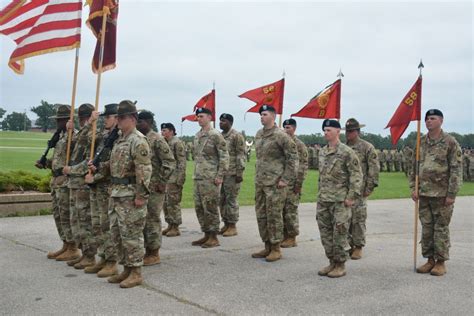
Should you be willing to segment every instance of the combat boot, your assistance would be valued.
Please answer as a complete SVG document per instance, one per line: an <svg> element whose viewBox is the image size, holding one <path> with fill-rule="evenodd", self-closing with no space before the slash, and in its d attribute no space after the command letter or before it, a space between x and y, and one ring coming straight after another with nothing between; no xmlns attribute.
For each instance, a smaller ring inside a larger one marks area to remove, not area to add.
<svg viewBox="0 0 474 316"><path fill-rule="evenodd" d="M265 244L265 249L262 250L258 252L251 254L252 258L264 258L268 256L270 254L271 250L271 243L268 241L266 241Z"/></svg>
<svg viewBox="0 0 474 316"><path fill-rule="evenodd" d="M162 231L162 235L167 235L167 233L171 230L172 226L172 224L168 224L168 227Z"/></svg>
<svg viewBox="0 0 474 316"><path fill-rule="evenodd" d="M124 270L120 274L114 275L107 279L108 282L111 283L119 283L126 279L127 279L130 274L131 268L129 267L124 266Z"/></svg>
<svg viewBox="0 0 474 316"><path fill-rule="evenodd" d="M268 256L265 257L266 261L269 262L273 262L278 260L281 259L282 256L280 247L280 243L276 243L271 245L271 251Z"/></svg>
<svg viewBox="0 0 474 316"><path fill-rule="evenodd" d="M323 276L327 276L329 272L333 270L335 267L335 262L332 260L330 260L330 264L327 266L318 271L318 275Z"/></svg>
<svg viewBox="0 0 474 316"><path fill-rule="evenodd" d="M75 264L74 263L74 268L77 269L83 269L86 267L95 265L95 256L83 256L82 260Z"/></svg>
<svg viewBox="0 0 474 316"><path fill-rule="evenodd" d="M67 260L67 265L69 266L73 266L72 267L79 262L84 258L84 255L81 255L81 256L75 259L68 261Z"/></svg>
<svg viewBox="0 0 474 316"><path fill-rule="evenodd" d="M106 263L105 259L101 257L99 262L92 266L85 267L84 272L87 273L96 273L100 271L105 265Z"/></svg>
<svg viewBox="0 0 474 316"><path fill-rule="evenodd" d="M172 226L171 224L171 229L167 232L166 236L169 237L174 237L179 236L181 235L178 225L174 224Z"/></svg>
<svg viewBox="0 0 474 316"><path fill-rule="evenodd" d="M204 237L201 238L192 242L192 245L195 246L200 246L204 244L209 238L210 234L206 232L204 236Z"/></svg>
<svg viewBox="0 0 474 316"><path fill-rule="evenodd" d="M236 224L234 223L229 223L227 229L222 233L223 237L229 237L238 235L237 229L236 228Z"/></svg>
<svg viewBox="0 0 474 316"><path fill-rule="evenodd" d="M418 273L428 273L432 270L435 265L435 261L433 257L429 257L427 262L423 265L417 268L416 271Z"/></svg>
<svg viewBox="0 0 474 316"><path fill-rule="evenodd" d="M353 260L357 260L362 258L362 247L359 247L357 246L353 248L351 255L351 259Z"/></svg>
<svg viewBox="0 0 474 316"><path fill-rule="evenodd" d="M134 287L143 283L143 278L141 272L141 267L132 267L130 268L131 270L129 276L124 280L120 282L120 287L123 288L130 288Z"/></svg>
<svg viewBox="0 0 474 316"><path fill-rule="evenodd" d="M211 232L209 235L209 237L205 243L200 247L205 248L211 248L215 247L220 246L219 240L217 238L217 232Z"/></svg>
<svg viewBox="0 0 474 316"><path fill-rule="evenodd" d="M433 268L431 269L430 274L436 276L441 276L447 273L446 272L445 261L443 260L437 260L437 261Z"/></svg>
<svg viewBox="0 0 474 316"><path fill-rule="evenodd" d="M297 246L296 237L294 236L289 236L281 243L281 247L284 248L298 247Z"/></svg>
<svg viewBox="0 0 474 316"><path fill-rule="evenodd" d="M74 242L70 242L72 243L67 243L67 250L58 256L56 258L57 261L69 261L77 259L81 257L81 253L80 251ZM75 262L76 263L79 261Z"/></svg>
<svg viewBox="0 0 474 316"><path fill-rule="evenodd" d="M223 227L222 227L218 233L220 235L221 235L227 230L229 226L228 227L228 223L225 222Z"/></svg>
<svg viewBox="0 0 474 316"><path fill-rule="evenodd" d="M113 276L118 274L118 270L117 266L116 261L106 261L105 265L101 270L97 272L97 276L100 278Z"/></svg>
<svg viewBox="0 0 474 316"><path fill-rule="evenodd" d="M47 258L50 259L54 259L67 250L67 246L68 246L67 242L62 241L64 242L63 243L62 248L56 251L51 251L47 253Z"/></svg>
<svg viewBox="0 0 474 316"><path fill-rule="evenodd" d="M338 278L346 275L345 264L344 262L340 263L335 263L335 267L329 272L328 272L327 276L331 278Z"/></svg>
<svg viewBox="0 0 474 316"><path fill-rule="evenodd" d="M149 266L153 265L158 264L160 263L159 248L155 249L148 249L148 255L145 256L143 260L143 265L145 266Z"/></svg>

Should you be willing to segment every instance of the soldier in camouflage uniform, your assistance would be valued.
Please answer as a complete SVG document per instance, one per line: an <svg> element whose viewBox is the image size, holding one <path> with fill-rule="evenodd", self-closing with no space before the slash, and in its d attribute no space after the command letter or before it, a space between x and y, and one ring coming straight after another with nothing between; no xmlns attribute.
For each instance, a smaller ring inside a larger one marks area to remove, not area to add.
<svg viewBox="0 0 474 316"><path fill-rule="evenodd" d="M400 172L402 170L401 166L402 160L402 156L400 151L398 150L394 150L393 155L394 165L394 169L396 172Z"/></svg>
<svg viewBox="0 0 474 316"><path fill-rule="evenodd" d="M295 142L279 128L275 125L276 110L271 106L264 105L259 108L260 118L263 128L258 131L255 138L256 154L255 189L255 206L256 214L260 236L265 245L265 249L252 254L252 258L264 258L269 262L277 261L282 257L280 246L283 239L283 210L287 196L288 186L296 177L298 165L298 155Z"/></svg>
<svg viewBox="0 0 474 316"><path fill-rule="evenodd" d="M380 167L379 171L382 172L386 171L386 151L383 149L381 149L379 156L378 154L379 159Z"/></svg>
<svg viewBox="0 0 474 316"><path fill-rule="evenodd" d="M161 213L165 197L166 184L174 169L175 163L173 154L163 136L159 133L155 132L152 128L155 124L154 119L154 115L149 111L141 111L138 115L137 129L146 136L151 151L152 173L150 184L150 196L148 200L146 220L144 229L145 251L145 256L143 262L144 266L154 265L160 263L159 249L161 248L162 234Z"/></svg>
<svg viewBox="0 0 474 316"><path fill-rule="evenodd" d="M423 257L428 258L428 262L417 268L417 273L429 273L438 276L446 274L445 260L449 260L449 249L450 245L449 226L452 216L455 199L462 182L462 153L459 145L455 138L444 132L441 127L444 118L441 110L433 109L426 112L425 123L429 133L421 139L419 169L419 191L415 192L415 168L410 174L410 185L413 200L419 203L419 216L422 226L422 238L421 243Z"/></svg>
<svg viewBox="0 0 474 316"><path fill-rule="evenodd" d="M173 154L175 161L175 167L170 177L167 182L164 205L165 220L168 224L167 228L161 233L168 237L173 237L180 236L180 232L179 227L182 223L181 208L180 204L182 197L183 186L186 178L186 168L185 145L176 135L176 129L172 123L163 123L161 126L161 132L168 144Z"/></svg>
<svg viewBox="0 0 474 316"><path fill-rule="evenodd" d="M393 153L389 148L386 152L385 156L386 166L386 170L387 172L391 172L394 171L393 162Z"/></svg>
<svg viewBox="0 0 474 316"><path fill-rule="evenodd" d="M314 147L310 145L307 145L308 157L308 168L313 170L314 169Z"/></svg>
<svg viewBox="0 0 474 316"><path fill-rule="evenodd" d="M299 227L298 208L300 201L302 188L304 180L305 179L308 167L308 152L305 144L296 137L295 133L297 125L296 121L293 119L288 119L283 122L284 131L296 144L298 156L298 166L296 178L292 179L288 185L288 189L283 212L283 228L284 238L281 244L281 248L289 248L297 246L296 238L299 234Z"/></svg>
<svg viewBox="0 0 474 316"><path fill-rule="evenodd" d="M405 146L403 150L403 154L405 161L405 175L408 176L408 174L413 167L414 152L412 148L408 146Z"/></svg>
<svg viewBox="0 0 474 316"><path fill-rule="evenodd" d="M357 155L351 148L340 142L339 137L341 127L338 121L326 119L323 123L324 136L328 144L320 150L319 163L319 187L317 199L317 210L316 217L321 237L321 241L330 264L319 271L319 275L335 278L344 276L346 274L345 267L345 262L347 258L347 254L350 249L348 241L348 234L350 226L351 216L351 208L357 200L361 191L363 177L359 161Z"/></svg>
<svg viewBox="0 0 474 316"><path fill-rule="evenodd" d="M463 159L462 163L463 169L463 181L465 182L470 181L469 170L470 161L469 160L469 156L470 152L469 149L465 148L462 149L463 153Z"/></svg>
<svg viewBox="0 0 474 316"><path fill-rule="evenodd" d="M321 149L320 145L319 144L315 144L314 147L314 154L313 158L314 168L315 170L319 170L319 153Z"/></svg>
<svg viewBox="0 0 474 316"><path fill-rule="evenodd" d="M367 199L378 185L379 171L379 164L377 154L372 144L360 138L360 129L366 125L360 124L355 118L349 118L345 125L346 144L357 154L363 176L360 194L357 196L351 209L352 214L349 231L349 243L351 247L351 259L356 260L362 258L362 249L366 243L365 235L366 233L367 206Z"/></svg>
<svg viewBox="0 0 474 316"><path fill-rule="evenodd" d="M245 143L243 135L234 129L232 128L233 120L233 116L225 113L220 116L220 121L219 125L223 136L226 142L229 155L229 166L227 171L225 172L220 194L220 208L221 218L224 223L223 228L218 232L225 237L229 237L237 235L236 223L238 222L239 216L239 210L238 197L245 167L246 162L245 147Z"/></svg>
<svg viewBox="0 0 474 316"><path fill-rule="evenodd" d="M196 115L201 129L195 136L193 149L195 166L193 178L194 180L194 199L196 214L202 231L205 235L201 238L192 242L192 246L200 246L204 248L212 248L220 245L217 236L219 229L219 194L223 179L229 164L229 156L225 139L220 133L211 126L212 116L212 112L206 108L200 108L196 110Z"/></svg>

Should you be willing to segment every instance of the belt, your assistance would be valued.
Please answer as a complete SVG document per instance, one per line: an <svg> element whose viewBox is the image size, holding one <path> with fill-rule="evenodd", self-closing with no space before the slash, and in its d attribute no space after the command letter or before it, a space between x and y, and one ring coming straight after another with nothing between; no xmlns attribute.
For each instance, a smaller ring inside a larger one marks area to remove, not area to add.
<svg viewBox="0 0 474 316"><path fill-rule="evenodd" d="M127 185L132 184L136 184L136 178L134 177L119 178L115 177L111 177L111 184Z"/></svg>
<svg viewBox="0 0 474 316"><path fill-rule="evenodd" d="M58 177L63 175L63 173L62 169L55 169L57 170L52 170L52 174L54 177Z"/></svg>

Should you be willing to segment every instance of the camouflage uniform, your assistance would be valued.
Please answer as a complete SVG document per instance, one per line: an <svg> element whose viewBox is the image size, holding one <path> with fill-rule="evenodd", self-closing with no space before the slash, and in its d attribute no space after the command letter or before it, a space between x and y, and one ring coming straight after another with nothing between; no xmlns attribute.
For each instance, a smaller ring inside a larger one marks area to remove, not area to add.
<svg viewBox="0 0 474 316"><path fill-rule="evenodd" d="M272 245L281 243L283 236L283 210L288 190L288 186L281 188L277 186L280 180L288 184L296 177L298 165L298 154L295 142L289 136L276 126L268 129L263 128L258 131L255 138L256 157L255 190L255 208L259 231L262 241L271 243Z"/></svg>
<svg viewBox="0 0 474 316"><path fill-rule="evenodd" d="M307 146L308 156L308 168L311 169L315 169L314 166L314 148L311 146Z"/></svg>
<svg viewBox="0 0 474 316"><path fill-rule="evenodd" d="M164 206L165 221L170 225L176 225L178 226L182 224L181 209L180 204L182 197L183 186L186 178L186 166L185 145L178 137L174 136L167 142L174 156L175 162L175 167L167 182Z"/></svg>
<svg viewBox="0 0 474 316"><path fill-rule="evenodd" d="M245 149L245 142L242 134L231 128L227 133L222 133L223 136L226 142L229 155L229 166L227 171L225 172L220 194L220 210L222 221L227 224L236 224L239 219L239 206L237 198L240 190L241 184L236 182L236 177L243 177L246 162Z"/></svg>
<svg viewBox="0 0 474 316"><path fill-rule="evenodd" d="M317 170L319 169L319 155L320 149L319 147L315 147L314 150L313 162L314 164L314 169Z"/></svg>
<svg viewBox="0 0 474 316"><path fill-rule="evenodd" d="M353 143L346 144L357 154L363 175L363 179L361 185L361 190L359 194L356 198L354 204L351 209L352 216L350 224L348 239L351 247L364 247L366 242L365 238L366 230L367 208L367 197L363 197L370 195L378 185L379 171L379 164L377 154L373 145L362 139L359 138Z"/></svg>
<svg viewBox="0 0 474 316"><path fill-rule="evenodd" d="M348 241L348 233L350 225L351 215L351 208L345 206L344 202L346 199L357 200L361 188L363 177L358 157L356 153L347 146L339 142L334 149L327 145L320 150L319 159L319 168L320 172L319 177L318 184L317 210L316 217L321 237L321 241L328 259L336 263L342 263L346 261L347 257L347 252L350 248Z"/></svg>
<svg viewBox="0 0 474 316"><path fill-rule="evenodd" d="M400 151L396 150L395 150L393 154L394 166L394 168L396 172L400 172L402 170L401 165L402 161L402 157Z"/></svg>
<svg viewBox="0 0 474 316"><path fill-rule="evenodd" d="M387 150L386 155L385 153L386 169L387 172L391 172L394 171L393 164L393 154L391 150Z"/></svg>
<svg viewBox="0 0 474 316"><path fill-rule="evenodd" d="M405 174L408 175L408 174L413 168L414 152L412 148L407 146L403 149L403 153L405 160Z"/></svg>
<svg viewBox="0 0 474 316"><path fill-rule="evenodd" d="M195 135L193 151L195 168L193 177L194 183L194 200L196 213L202 232L209 233L217 233L219 230L219 213L218 208L220 187L215 184L216 179L223 179L224 175L228 168L229 162L229 156L225 139L217 130L210 128L209 131L200 131Z"/></svg>
<svg viewBox="0 0 474 316"><path fill-rule="evenodd" d="M455 138L441 131L440 139L432 140L426 135L422 137L420 147L419 176L419 216L422 226L422 239L421 241L423 257L427 258L432 257L436 260L449 260L449 250L450 244L449 229L449 225L453 211L453 205L445 206L446 197L455 198L460 186L462 177L462 153L460 147ZM410 177L410 187L413 193L415 189L415 171L413 168Z"/></svg>
<svg viewBox="0 0 474 316"><path fill-rule="evenodd" d="M474 150L471 150L469 154L469 167L468 169L469 181L474 181Z"/></svg>
<svg viewBox="0 0 474 316"><path fill-rule="evenodd" d="M463 181L470 181L469 168L470 167L469 152L468 150L464 150L463 155L463 159L462 163L463 169Z"/></svg>
<svg viewBox="0 0 474 316"><path fill-rule="evenodd" d="M379 159L380 167L379 171L382 172L386 171L386 152L382 149L380 152L379 156L378 154Z"/></svg>

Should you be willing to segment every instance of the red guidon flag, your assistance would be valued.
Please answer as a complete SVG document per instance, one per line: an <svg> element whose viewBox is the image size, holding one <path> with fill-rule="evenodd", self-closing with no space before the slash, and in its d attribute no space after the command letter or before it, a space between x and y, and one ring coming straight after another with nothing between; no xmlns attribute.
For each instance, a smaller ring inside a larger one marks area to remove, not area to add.
<svg viewBox="0 0 474 316"><path fill-rule="evenodd" d="M341 79L339 79L328 86L321 91L315 96L300 110L296 113L292 114L291 116L319 119L333 118L340 119L341 88Z"/></svg>
<svg viewBox="0 0 474 316"><path fill-rule="evenodd" d="M116 64L116 37L119 0L86 0L90 7L90 11L87 23L97 40L92 63L92 69L94 73L98 73L99 69L100 51L101 47L100 38L102 27L102 22L104 14L107 14L106 23L105 40L104 44L102 68L102 72L115 68Z"/></svg>
<svg viewBox="0 0 474 316"><path fill-rule="evenodd" d="M14 40L17 46L10 57L8 64L17 74L24 74L24 59L35 56L54 52L72 49L80 46L81 34L81 25L82 1L74 0L13 0L4 8L0 12L0 33L8 36Z"/></svg>
<svg viewBox="0 0 474 316"><path fill-rule="evenodd" d="M278 81L246 92L238 96L242 98L246 98L256 103L253 107L246 111L249 112L254 112L259 113L259 108L263 105L270 105L274 107L276 111L276 114L282 114L283 107L284 89L285 80L284 78Z"/></svg>
<svg viewBox="0 0 474 316"><path fill-rule="evenodd" d="M415 83L408 92L398 107L396 111L388 123L386 128L390 127L390 131L392 140L392 145L396 145L398 141L405 131L411 121L419 121L421 118L421 108L422 86L422 79L421 74Z"/></svg>
<svg viewBox="0 0 474 316"><path fill-rule="evenodd" d="M210 93L202 97L196 104L193 109L194 113L199 108L206 108L212 111L212 121L215 121L215 90L213 89ZM197 121L196 114L193 114L182 117L182 122L186 120L191 121Z"/></svg>

